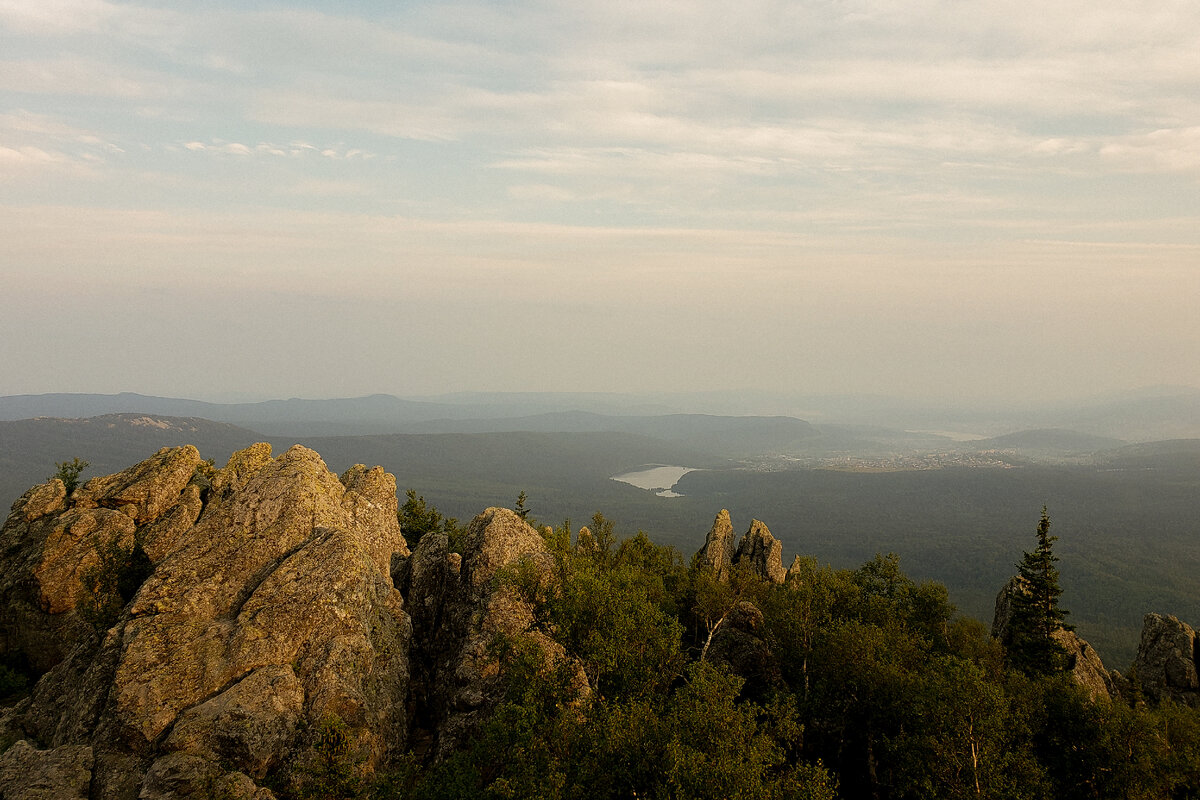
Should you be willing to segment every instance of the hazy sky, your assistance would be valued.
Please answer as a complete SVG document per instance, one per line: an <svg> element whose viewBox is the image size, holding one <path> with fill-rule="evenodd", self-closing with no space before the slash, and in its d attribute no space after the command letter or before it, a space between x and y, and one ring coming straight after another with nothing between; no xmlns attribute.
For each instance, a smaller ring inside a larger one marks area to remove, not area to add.
<svg viewBox="0 0 1200 800"><path fill-rule="evenodd" d="M70 391L321 397L462 390L686 390L707 388L962 397L1091 394L1143 384L1200 384L1200 2L881 0L674 2L114 2L99 0L0 0L0 394Z"/></svg>

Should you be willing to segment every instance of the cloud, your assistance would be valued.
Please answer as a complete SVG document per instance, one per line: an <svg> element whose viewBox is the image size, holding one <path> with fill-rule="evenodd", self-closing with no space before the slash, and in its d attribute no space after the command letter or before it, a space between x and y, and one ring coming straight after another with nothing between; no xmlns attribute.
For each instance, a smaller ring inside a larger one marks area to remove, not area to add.
<svg viewBox="0 0 1200 800"><path fill-rule="evenodd" d="M0 0L0 22L19 31L40 34L60 34L99 29L118 13L115 6L102 0Z"/></svg>
<svg viewBox="0 0 1200 800"><path fill-rule="evenodd" d="M1113 139L1100 147L1100 156L1118 165L1122 169L1139 172L1176 172L1195 173L1200 178L1200 125L1186 128L1162 129Z"/></svg>
<svg viewBox="0 0 1200 800"><path fill-rule="evenodd" d="M53 154L36 147L29 147L11 148L0 145L0 162L19 165L60 163L65 159L59 154Z"/></svg>
<svg viewBox="0 0 1200 800"><path fill-rule="evenodd" d="M518 308L522 320L542 309L575 309L593 324L613 308L665 341L682 329L715 348L748 353L747 338L703 331L717 308L725 321L753 318L779 334L766 349L781 357L842 347L843 364L857 354L884 368L907 318L923 321L910 342L963 339L993 354L985 330L993 321L1010 334L1064 308L1054 330L1114 339L1098 319L1121 320L1120 295L1158 300L1161 320L1187 314L1183 298L1194 297L1200 162L1200 7L1190 0L1164 0L1152 7L1108 0L1063 0L1032 13L1014 0L972 5L948 0L784 0L549 3L438 2L313 10L288 3L145 4L96 0L0 0L0 26L7 35L0 70L0 174L0 232L0 264L7 286L104 284L113 296L216 284L258 299L282 286L319 307L323 298L466 311L474 331L515 329L488 308ZM1172 320L1178 342L1196 331ZM966 304L972 324L948 320Z"/></svg>
<svg viewBox="0 0 1200 800"><path fill-rule="evenodd" d="M92 181L97 177L96 168L123 154L123 149L100 134L71 125L53 116L34 113L24 109L17 109L0 115L0 169L9 177L21 176L29 180L54 174Z"/></svg>
<svg viewBox="0 0 1200 800"><path fill-rule="evenodd" d="M245 156L267 156L279 158L301 158L311 155L319 155L327 159L348 160L365 160L373 158L376 154L357 148L348 148L343 145L319 148L305 142L295 142L287 144L279 144L268 142L260 142L254 145L218 140L207 142L192 140L180 144L184 149L193 152L203 152L226 155Z"/></svg>

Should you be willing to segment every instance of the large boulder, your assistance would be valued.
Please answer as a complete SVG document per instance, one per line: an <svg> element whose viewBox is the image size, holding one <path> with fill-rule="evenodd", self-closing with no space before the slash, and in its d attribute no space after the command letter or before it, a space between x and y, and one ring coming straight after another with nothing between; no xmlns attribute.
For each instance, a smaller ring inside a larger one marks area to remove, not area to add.
<svg viewBox="0 0 1200 800"><path fill-rule="evenodd" d="M1173 616L1149 613L1145 615L1139 647L1132 670L1146 695L1157 702L1166 699L1191 706L1200 705L1200 679L1197 668L1197 633L1192 627Z"/></svg>
<svg viewBox="0 0 1200 800"><path fill-rule="evenodd" d="M8 655L19 649L43 675L25 704L6 717L7 733L34 740L49 753L87 747L92 798L163 798L207 796L215 792L262 800L272 795L258 783L266 778L295 792L304 781L319 729L331 721L345 728L365 773L405 748L410 622L391 577L392 558L409 556L396 519L395 481L380 468L351 467L339 480L314 451L298 446L273 459L265 443L234 454L226 468L205 476L195 447L170 448L123 472L89 481L66 499L53 481L19 499L1 533L0 646ZM80 619L79 605L90 590L83 579L104 547L128 548L140 542L153 568L111 627L99 631Z"/></svg>
<svg viewBox="0 0 1200 800"><path fill-rule="evenodd" d="M31 489L16 501L0 533L0 553L4 553L0 576L0 653L20 653L37 673L45 672L62 661L87 630L76 611L87 575L98 567L102 554L113 547L131 549L135 539L160 538L159 532L169 519L175 527L190 527L201 510L197 493L187 491L201 458L195 447L164 448L144 462L119 473L89 480L68 498L61 480L55 479ZM156 530L153 537L142 531Z"/></svg>
<svg viewBox="0 0 1200 800"><path fill-rule="evenodd" d="M1088 642L1077 635L1074 631L1060 628L1053 634L1053 638L1067 654L1067 665L1073 680L1086 690L1093 700L1114 697L1118 694L1113 675L1106 669L1097 651Z"/></svg>

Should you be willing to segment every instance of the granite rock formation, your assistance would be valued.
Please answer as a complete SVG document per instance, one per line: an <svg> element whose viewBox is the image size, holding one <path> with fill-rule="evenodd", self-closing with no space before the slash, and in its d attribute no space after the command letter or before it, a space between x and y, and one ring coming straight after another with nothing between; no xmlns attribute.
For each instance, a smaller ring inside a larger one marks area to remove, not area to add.
<svg viewBox="0 0 1200 800"><path fill-rule="evenodd" d="M706 537L705 543L697 555L700 563L709 566L717 580L727 580L733 565L734 549L734 535L730 515L727 509L721 509L716 516L712 527Z"/></svg>
<svg viewBox="0 0 1200 800"><path fill-rule="evenodd" d="M755 519L740 541L734 556L734 563L748 562L756 575L775 584L784 584L787 573L782 564L782 543L775 538L764 523Z"/></svg>
<svg viewBox="0 0 1200 800"><path fill-rule="evenodd" d="M717 515L702 547L697 556L700 563L708 566L717 580L723 581L728 579L733 568L745 562L753 572L761 578L776 583L784 583L788 573L782 565L782 544L770 532L766 525L757 519L753 520L750 527L739 541L735 550L733 528L728 510L722 509Z"/></svg>
<svg viewBox="0 0 1200 800"><path fill-rule="evenodd" d="M517 564L526 567L526 577L544 588L554 581L554 558L546 551L544 538L513 510L489 507L471 522L464 537L462 554L450 552L446 533L425 534L410 557L397 561L396 584L405 595L413 629L411 697L418 716L412 721L412 745L418 753L448 754L459 744L502 691L500 656L491 645L500 637L512 647L533 647L548 666L566 657L563 647L534 627L533 605L508 582L495 580L501 571ZM580 668L576 673L581 691L587 684Z"/></svg>
<svg viewBox="0 0 1200 800"><path fill-rule="evenodd" d="M1166 699L1194 707L1200 705L1200 679L1197 668L1198 646L1197 633L1192 627L1173 616L1150 613L1145 615L1142 634L1132 671L1147 696L1157 702Z"/></svg>
<svg viewBox="0 0 1200 800"><path fill-rule="evenodd" d="M297 792L319 764L320 731L336 725L353 749L352 760L365 777L425 739L441 751L453 747L496 694L500 666L490 645L499 635L540 649L547 661L564 657L560 646L532 628L532 606L496 575L517 563L527 563L539 581L554 578L543 538L512 511L490 508L471 523L458 554L450 552L445 534L428 534L410 554L398 524L395 480L380 468L352 467L339 477L312 451L298 445L276 457L261 443L234 454L223 469L212 470L193 447L167 448L124 472L90 480L68 496L60 480L34 487L16 502L0 534L0 656L23 658L38 679L27 698L0 712L0 737L17 742L0 755L0 796L5 798L80 797L121 800L219 796L271 800L269 785ZM144 554L148 574L133 583L113 619L87 614L88 603L105 584L96 575L136 552Z"/></svg>

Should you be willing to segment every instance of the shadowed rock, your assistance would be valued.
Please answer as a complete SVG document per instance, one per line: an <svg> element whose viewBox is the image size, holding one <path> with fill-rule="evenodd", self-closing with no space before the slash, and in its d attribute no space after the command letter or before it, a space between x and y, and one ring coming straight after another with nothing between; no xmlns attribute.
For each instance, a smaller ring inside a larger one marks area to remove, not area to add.
<svg viewBox="0 0 1200 800"><path fill-rule="evenodd" d="M708 655L714 662L723 663L733 672L746 680L747 690L759 694L770 688L777 688L782 685L782 672L777 658L763 639L763 614L755 605L747 601L739 601L725 622L714 635Z"/></svg>
<svg viewBox="0 0 1200 800"><path fill-rule="evenodd" d="M0 796L6 800L86 800L89 796L93 761L91 748L87 746L70 746L47 750L38 750L27 741L21 740L12 745L0 757Z"/></svg>
<svg viewBox="0 0 1200 800"><path fill-rule="evenodd" d="M1150 613L1145 615L1142 635L1133 668L1144 692L1155 701L1167 699L1191 706L1200 705L1200 678L1197 671L1197 633L1192 627L1173 616Z"/></svg>

